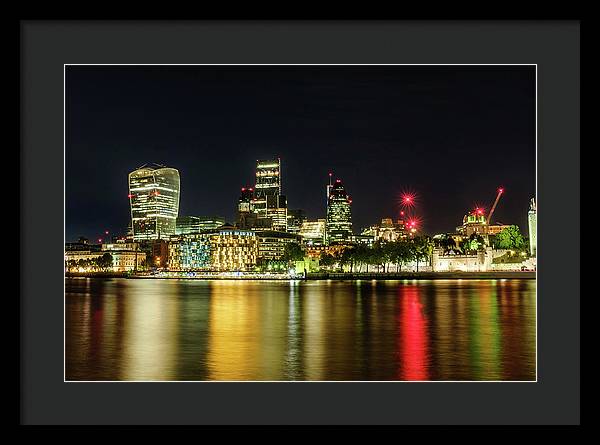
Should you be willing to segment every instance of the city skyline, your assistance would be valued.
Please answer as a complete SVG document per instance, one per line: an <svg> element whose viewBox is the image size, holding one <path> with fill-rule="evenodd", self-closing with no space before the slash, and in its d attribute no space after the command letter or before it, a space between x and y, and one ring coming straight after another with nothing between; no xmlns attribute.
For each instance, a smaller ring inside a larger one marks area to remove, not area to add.
<svg viewBox="0 0 600 445"><path fill-rule="evenodd" d="M342 179L353 197L352 211L354 234L386 217L395 219L399 216L398 194L408 186L418 194L424 234L453 231L468 211L481 202L487 211L500 184L508 191L495 213L495 220L526 230L529 199L535 195L535 84L533 67L347 67L300 67L249 67L151 67L68 67L67 72L66 237L70 241L82 235L94 240L100 233L123 234L128 220L127 195L118 191L121 180L112 176L145 162L165 164L181 173L181 199L179 215L221 215L234 224L240 186L253 183L252 163L259 159L282 158L283 192L289 209L303 209L312 221L326 216L324 189L330 172ZM204 96L197 91L190 96L209 98L213 107L220 96L229 105L237 92L241 110L228 118L224 105L208 116L209 105L195 107L180 95L187 85L202 91L204 79L208 84ZM132 112L149 102L138 94L152 86L167 89L142 115L153 120L163 115L163 123L138 131L145 120ZM188 120L201 114L220 129L201 136ZM241 136L225 129L224 125L250 136L239 148L225 153L217 148ZM446 129L448 151L440 150L441 135L434 131L416 136L429 116L432 129ZM268 79L283 99L267 93L266 105L250 100L266 90ZM167 95L182 102L184 110L159 111ZM247 127L258 120L253 114L272 118L272 135L265 130L266 122L251 130ZM473 127L468 133L464 121L455 132L448 134L450 111L454 111L453 123L466 119ZM112 109L115 113L109 120L112 138L97 130ZM293 98L292 104L282 110L283 118L274 115L268 105L280 105ZM393 116L406 116L408 106L419 112L403 126ZM340 143L348 148L337 155L332 146L337 128ZM382 91L411 100L394 103L382 96ZM96 187L96 170L102 170L105 183L102 188ZM109 148L130 140L131 150L123 148L116 153ZM138 76L140 84L127 92L122 89ZM80 184L84 175L89 192L82 196ZM163 144L170 134L177 134L171 147ZM89 85L96 85L105 93L103 100ZM174 117L181 117L179 132L173 129ZM201 150L202 141L210 141L214 149ZM297 151L299 134L305 149ZM262 150L252 147L269 139ZM403 148L389 151L393 141ZM109 100L122 92L120 103ZM279 127L287 121L289 134ZM198 135L195 147L191 141L193 134ZM298 125L289 128L292 117ZM275 139L282 149L273 149ZM123 126L129 118L132 128ZM95 131L83 131L92 124ZM327 124L318 120L326 115ZM82 144L93 148L82 151ZM491 130L499 137L494 142ZM253 84L253 91L243 88Z"/></svg>
<svg viewBox="0 0 600 445"><path fill-rule="evenodd" d="M88 239L65 243L66 311L65 379L297 381L370 380L537 380L536 330L537 208L535 201L535 88L533 67L364 67L228 68L113 68L67 73L67 231L72 241L92 219L95 226ZM336 331L357 332L356 340L330 343ZM123 341L123 362L113 340L122 327L130 330ZM126 192L130 208L130 230L124 230L128 216L118 206ZM83 287L75 278L99 278L100 288ZM79 294L98 296L88 309L79 305ZM440 326L468 326L449 335ZM84 333L78 320L93 312ZM259 335L238 337L244 326ZM98 359L97 344L108 345ZM284 318L265 310L278 307ZM160 328L151 326L160 313ZM193 370L185 357L193 356ZM93 178L100 172L101 185Z"/></svg>
<svg viewBox="0 0 600 445"><path fill-rule="evenodd" d="M422 220L416 207L416 194L412 192L402 192L399 197L399 209L393 218L385 216L378 220L373 220L371 225L354 228L352 221L352 199L346 191L342 180L338 178L332 183L333 173L328 174L329 182L326 186L324 216L307 217L303 209L288 209L285 195L280 195L283 185L280 174L281 168L281 158L274 160L256 160L256 182L252 186L242 187L238 200L236 216L231 220L218 216L184 215L179 213L179 202L181 191L179 184L179 170L159 163L144 164L128 174L130 209L130 218L127 230L119 232L101 231L100 238L87 238L93 242L105 243L118 237L123 238L131 236L134 241L168 238L178 233L180 223L189 225L185 233L215 228L228 225L243 229L249 229L257 223L247 221L245 216L240 221L240 211L247 206L244 212L269 222L270 230L293 233L298 230L288 230L288 216L295 212L302 212L305 222L329 221L327 233L332 230L339 233L332 238L326 234L326 241L354 242L353 235L363 235L381 222L390 221L398 221L409 232L431 235L422 229ZM478 204L465 212L462 222L491 219L485 207ZM172 215L164 222L172 224L171 230L165 230L162 237L155 228L162 219L160 213ZM134 230L137 220L143 220L147 225L150 221L154 226L149 230L143 229L145 235L139 235L140 229ZM264 176L268 176L267 180L277 177L276 182L269 186L263 185L263 189L272 191L270 195L255 191L261 189L260 183L265 181ZM530 198L527 216L527 228L529 234L532 230L531 216L535 198ZM269 162L277 162L276 175L260 173ZM490 207L493 212L504 189L499 187L495 203ZM148 212L159 213L151 218L139 217ZM175 197L162 196L159 189L166 190L168 196L172 191ZM170 202L149 203L145 200L166 200ZM455 232L453 227L438 234ZM334 213L343 212L332 219L332 211L335 207ZM258 230L265 230L264 224L258 224ZM285 210L285 215L280 218L279 210ZM170 190L164 186L174 186L176 190ZM283 209L278 207L282 197ZM284 226L277 222L282 218ZM344 227L340 233L339 223ZM498 228L507 225L501 222ZM132 179L136 181L141 183L132 184ZM461 229L457 223L455 229ZM79 235L77 239L87 237ZM268 201L271 212L267 209ZM170 184L174 179L176 183Z"/></svg>

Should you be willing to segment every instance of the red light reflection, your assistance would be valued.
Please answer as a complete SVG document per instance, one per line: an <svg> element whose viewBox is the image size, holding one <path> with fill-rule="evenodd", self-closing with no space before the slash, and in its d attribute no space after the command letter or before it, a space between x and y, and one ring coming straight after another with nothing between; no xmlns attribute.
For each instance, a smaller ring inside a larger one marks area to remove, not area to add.
<svg viewBox="0 0 600 445"><path fill-rule="evenodd" d="M423 313L423 308L419 298L419 291L418 286L404 286L399 288L401 303L400 301L399 332L398 345L401 352L401 357L400 378L404 380L429 380L428 371L427 367L428 353L427 333L428 325L427 320Z"/></svg>

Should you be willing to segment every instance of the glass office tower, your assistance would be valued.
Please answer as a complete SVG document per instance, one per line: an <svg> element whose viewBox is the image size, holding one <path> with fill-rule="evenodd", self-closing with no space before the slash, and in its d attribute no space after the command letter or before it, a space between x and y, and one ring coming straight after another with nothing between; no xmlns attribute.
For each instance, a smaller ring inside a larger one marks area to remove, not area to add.
<svg viewBox="0 0 600 445"><path fill-rule="evenodd" d="M277 205L277 199L281 192L281 166L280 159L272 160L257 160L256 171L256 180L254 190L254 210L259 218L266 218L269 207L274 209Z"/></svg>
<svg viewBox="0 0 600 445"><path fill-rule="evenodd" d="M176 235L195 233L205 230L210 230L218 228L225 225L225 218L218 216L179 216L176 220Z"/></svg>
<svg viewBox="0 0 600 445"><path fill-rule="evenodd" d="M257 218L270 218L272 222L272 229L280 231L287 231L287 202L285 196L281 194L281 163L280 159L273 159L271 160L257 160L256 173L256 181L254 191L253 209L256 214Z"/></svg>
<svg viewBox="0 0 600 445"><path fill-rule="evenodd" d="M134 241L164 239L176 233L176 219L178 215L180 195L180 178L178 170L156 164L147 164L130 173L128 179L133 237Z"/></svg>
<svg viewBox="0 0 600 445"><path fill-rule="evenodd" d="M337 243L351 242L352 238L351 203L351 199L347 194L341 180L337 179L331 188L329 192L327 211L326 240L328 244Z"/></svg>

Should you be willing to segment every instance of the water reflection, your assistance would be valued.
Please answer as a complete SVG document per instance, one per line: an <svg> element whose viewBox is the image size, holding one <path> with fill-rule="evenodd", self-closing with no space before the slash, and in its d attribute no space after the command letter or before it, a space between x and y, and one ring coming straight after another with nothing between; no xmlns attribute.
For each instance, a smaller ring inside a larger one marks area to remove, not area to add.
<svg viewBox="0 0 600 445"><path fill-rule="evenodd" d="M399 287L400 313L398 318L400 328L398 331L399 348L402 359L400 363L399 374L400 380L428 380L428 365L427 320L423 312L424 308L419 297L419 287L415 285Z"/></svg>
<svg viewBox="0 0 600 445"><path fill-rule="evenodd" d="M68 279L66 293L66 380L535 380L535 280L346 281L318 281L300 282L92 279Z"/></svg>
<svg viewBox="0 0 600 445"><path fill-rule="evenodd" d="M327 297L325 293L327 289L322 289L323 286L328 286L328 283L319 283L311 282L303 288L302 303L303 330L304 334L303 337L304 349L303 353L305 380L322 380L325 378L324 373L326 354L325 349L326 344L325 317L326 317L324 304Z"/></svg>
<svg viewBox="0 0 600 445"><path fill-rule="evenodd" d="M301 310L299 294L298 290L299 286L297 282L292 282L289 288L288 311L287 346L285 361L285 380L299 380L303 379L302 364L302 342L301 319Z"/></svg>

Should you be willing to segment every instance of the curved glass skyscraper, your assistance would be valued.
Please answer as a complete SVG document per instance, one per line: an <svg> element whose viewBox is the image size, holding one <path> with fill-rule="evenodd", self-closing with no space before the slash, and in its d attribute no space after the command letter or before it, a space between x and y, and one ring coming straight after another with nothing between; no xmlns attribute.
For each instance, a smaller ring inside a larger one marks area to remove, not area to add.
<svg viewBox="0 0 600 445"><path fill-rule="evenodd" d="M133 236L134 241L161 239L166 238L176 233L176 219L178 215L180 192L180 178L178 170L156 164L150 164L141 167L130 173L128 178Z"/></svg>

